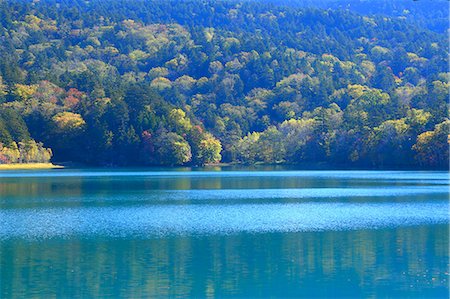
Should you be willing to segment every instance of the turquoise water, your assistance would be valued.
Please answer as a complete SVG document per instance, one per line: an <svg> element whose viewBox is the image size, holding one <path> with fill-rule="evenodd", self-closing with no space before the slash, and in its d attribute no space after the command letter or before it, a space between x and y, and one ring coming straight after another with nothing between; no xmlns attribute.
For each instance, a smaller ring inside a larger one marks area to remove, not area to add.
<svg viewBox="0 0 450 299"><path fill-rule="evenodd" d="M0 171L0 220L1 298L21 297L243 297L448 297L449 180L447 172L373 171L237 171L168 169L146 170L92 170Z"/></svg>

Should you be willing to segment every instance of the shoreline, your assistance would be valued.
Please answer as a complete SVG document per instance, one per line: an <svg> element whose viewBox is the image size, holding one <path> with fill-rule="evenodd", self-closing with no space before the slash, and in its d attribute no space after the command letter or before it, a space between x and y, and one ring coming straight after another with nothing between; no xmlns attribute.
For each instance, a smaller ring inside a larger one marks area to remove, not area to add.
<svg viewBox="0 0 450 299"><path fill-rule="evenodd" d="M15 163L11 164L0 164L0 171L3 170L19 170L38 169L59 169L64 168L64 166L51 163Z"/></svg>
<svg viewBox="0 0 450 299"><path fill-rule="evenodd" d="M202 166L184 165L175 166L149 165L142 166L138 165L121 166L107 165L100 166L98 165L88 165L69 162L56 163L58 164L48 163L24 163L0 164L0 171L9 170L20 170L71 169L87 168L100 169L119 169L123 168L132 169L151 169L155 170L162 169L187 169L191 170L202 169L217 169L238 170L243 168L249 170L271 170L325 170L348 171L444 171L449 172L449 168L399 167L373 167L338 165L332 165L324 163L287 164L281 163L276 164L260 163L251 164L235 163L225 163L207 164Z"/></svg>

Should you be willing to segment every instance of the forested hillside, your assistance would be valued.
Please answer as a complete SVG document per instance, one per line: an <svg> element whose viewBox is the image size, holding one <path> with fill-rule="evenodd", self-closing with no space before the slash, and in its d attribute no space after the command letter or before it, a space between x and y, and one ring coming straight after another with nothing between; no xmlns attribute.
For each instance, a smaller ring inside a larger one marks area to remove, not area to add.
<svg viewBox="0 0 450 299"><path fill-rule="evenodd" d="M368 168L415 167L448 168L448 103L449 91L448 30L442 21L448 19L448 1L434 1L423 9L415 9L415 1L390 13L386 0L368 7L359 1L320 2L314 7L289 1L279 5L270 2L202 1L117 0L113 1L50 0L30 1L0 0L0 163L47 161L50 157L57 162L69 161L92 165L200 165L219 162L258 163L325 163L329 165ZM369 7L385 7L384 11Z"/></svg>

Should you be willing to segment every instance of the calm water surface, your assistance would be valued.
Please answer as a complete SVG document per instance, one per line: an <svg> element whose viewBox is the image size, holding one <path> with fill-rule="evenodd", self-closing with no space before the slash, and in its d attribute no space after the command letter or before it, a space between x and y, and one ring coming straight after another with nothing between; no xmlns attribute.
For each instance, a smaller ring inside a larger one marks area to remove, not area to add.
<svg viewBox="0 0 450 299"><path fill-rule="evenodd" d="M367 171L262 171L206 169L189 171L185 169L123 170L64 170L0 172L0 298L59 297L306 297L405 297L448 298L449 236L449 180L447 172Z"/></svg>

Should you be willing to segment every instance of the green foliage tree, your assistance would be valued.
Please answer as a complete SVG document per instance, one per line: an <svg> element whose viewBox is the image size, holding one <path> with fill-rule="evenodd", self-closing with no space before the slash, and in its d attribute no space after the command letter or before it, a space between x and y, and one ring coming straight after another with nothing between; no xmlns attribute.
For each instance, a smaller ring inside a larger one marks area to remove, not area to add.
<svg viewBox="0 0 450 299"><path fill-rule="evenodd" d="M30 139L30 134L27 126L21 115L16 111L12 109L7 109L0 110L0 118L3 119L3 123L13 140L18 141L26 140Z"/></svg>
<svg viewBox="0 0 450 299"><path fill-rule="evenodd" d="M192 157L191 148L188 142L181 136L172 132L167 133L161 133L157 138L155 142L155 159L156 164L169 165L182 165L191 161Z"/></svg>
<svg viewBox="0 0 450 299"><path fill-rule="evenodd" d="M434 130L425 132L419 135L416 142L413 147L413 148L416 153L415 157L420 165L428 167L432 167L447 168L449 163L449 143L450 121L446 119L445 121L435 126Z"/></svg>
<svg viewBox="0 0 450 299"><path fill-rule="evenodd" d="M198 160L200 164L200 165L217 163L220 162L221 158L221 154L222 146L219 140L213 137L211 134L207 133L201 141L200 141L198 153Z"/></svg>
<svg viewBox="0 0 450 299"><path fill-rule="evenodd" d="M406 148L403 146L408 145L407 140L410 139L409 130L410 129L409 125L405 123L405 119L399 119L397 120L389 120L384 122L379 126L374 128L373 132L370 136L368 142L370 159L375 166L383 167L385 165L408 165L412 157L408 147Z"/></svg>
<svg viewBox="0 0 450 299"><path fill-rule="evenodd" d="M19 161L21 163L44 163L49 162L52 155L52 151L48 148L44 148L42 143L38 143L33 140L26 140L18 143L18 150L20 154ZM13 146L13 150L15 149Z"/></svg>

